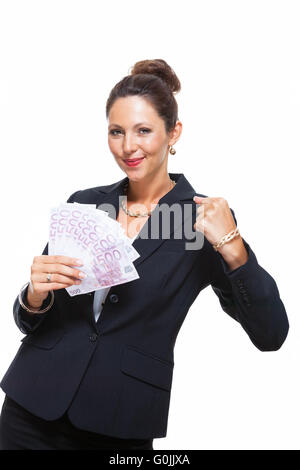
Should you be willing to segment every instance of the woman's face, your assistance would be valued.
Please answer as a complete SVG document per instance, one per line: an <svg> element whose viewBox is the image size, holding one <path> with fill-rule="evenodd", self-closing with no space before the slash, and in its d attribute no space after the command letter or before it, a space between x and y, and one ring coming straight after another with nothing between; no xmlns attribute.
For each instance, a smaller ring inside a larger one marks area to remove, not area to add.
<svg viewBox="0 0 300 470"><path fill-rule="evenodd" d="M150 103L144 98L137 96L131 96L123 98L118 98L111 107L108 118L108 141L109 147L118 165L127 175L129 179L137 181L152 173L156 173L161 169L167 171L168 149L170 142L171 135L166 133L164 122ZM126 159L137 159L143 157L142 161L137 166L130 166L126 163Z"/></svg>

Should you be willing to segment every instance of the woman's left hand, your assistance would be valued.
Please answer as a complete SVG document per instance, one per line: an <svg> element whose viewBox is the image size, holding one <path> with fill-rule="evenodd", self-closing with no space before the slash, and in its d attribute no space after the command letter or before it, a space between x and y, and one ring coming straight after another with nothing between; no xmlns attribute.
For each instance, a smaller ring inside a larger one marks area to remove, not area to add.
<svg viewBox="0 0 300 470"><path fill-rule="evenodd" d="M226 200L221 197L202 197L194 196L194 202L198 204L196 221L194 225L194 229L202 232L209 242L213 245L218 243L223 236L236 229L236 224L229 206ZM241 236L239 235L226 243L221 247L217 249L227 263L230 270L236 269L247 262L248 258L248 254Z"/></svg>
<svg viewBox="0 0 300 470"><path fill-rule="evenodd" d="M202 232L209 242L213 245L218 243L221 238L236 228L236 225L228 203L223 197L202 197L194 196L193 200L198 204L196 221L194 225L194 229Z"/></svg>

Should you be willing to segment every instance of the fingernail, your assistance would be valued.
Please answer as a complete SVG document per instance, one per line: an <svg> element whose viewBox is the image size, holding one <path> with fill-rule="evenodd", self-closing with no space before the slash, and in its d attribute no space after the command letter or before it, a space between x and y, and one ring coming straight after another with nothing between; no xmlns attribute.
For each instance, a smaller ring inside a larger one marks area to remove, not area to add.
<svg viewBox="0 0 300 470"><path fill-rule="evenodd" d="M80 259L76 259L75 262L76 260L76 265L83 265L84 264L82 260Z"/></svg>
<svg viewBox="0 0 300 470"><path fill-rule="evenodd" d="M82 272L80 272L79 275L80 278L86 278L87 276L87 274Z"/></svg>
<svg viewBox="0 0 300 470"><path fill-rule="evenodd" d="M75 283L77 285L81 284L81 281L80 280L76 280Z"/></svg>

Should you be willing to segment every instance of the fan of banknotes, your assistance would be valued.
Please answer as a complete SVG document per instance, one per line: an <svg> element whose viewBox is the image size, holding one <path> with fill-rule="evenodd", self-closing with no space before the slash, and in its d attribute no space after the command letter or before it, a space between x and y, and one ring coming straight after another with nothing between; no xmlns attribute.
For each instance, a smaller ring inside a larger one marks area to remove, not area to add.
<svg viewBox="0 0 300 470"><path fill-rule="evenodd" d="M132 262L140 256L132 245L133 240L126 235L125 231L119 222L109 217L107 212L97 209L96 205L75 203L63 203L51 209L48 251L48 255L63 255L81 259L84 264L79 268L88 276L78 285L73 285L66 288L70 296L74 296L128 282L140 278Z"/></svg>

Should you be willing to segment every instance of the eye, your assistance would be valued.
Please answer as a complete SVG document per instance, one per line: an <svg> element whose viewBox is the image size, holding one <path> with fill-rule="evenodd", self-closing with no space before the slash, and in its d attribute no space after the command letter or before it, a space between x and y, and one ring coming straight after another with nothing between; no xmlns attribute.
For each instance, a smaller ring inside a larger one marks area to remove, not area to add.
<svg viewBox="0 0 300 470"><path fill-rule="evenodd" d="M112 129L114 130L110 130L109 134L113 136L116 136L120 134L115 134L120 132L121 132L121 131L117 129ZM139 128L139 131L142 131L142 135L143 134L151 132L151 130L146 128Z"/></svg>
<svg viewBox="0 0 300 470"><path fill-rule="evenodd" d="M113 133L116 132L121 132L119 130L115 129L113 130L112 131L111 129L110 134L114 136L117 135Z"/></svg>

